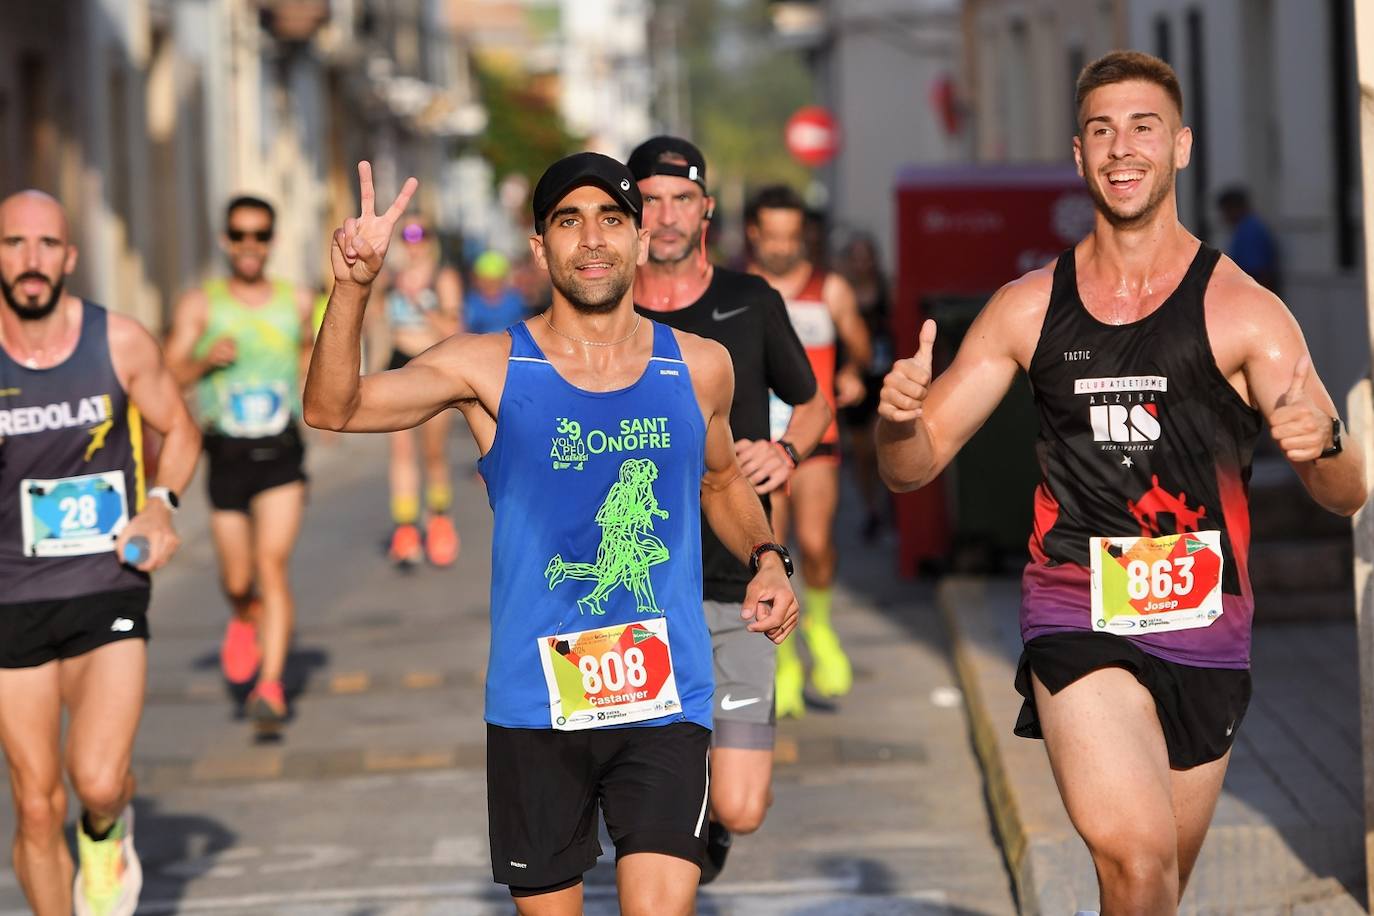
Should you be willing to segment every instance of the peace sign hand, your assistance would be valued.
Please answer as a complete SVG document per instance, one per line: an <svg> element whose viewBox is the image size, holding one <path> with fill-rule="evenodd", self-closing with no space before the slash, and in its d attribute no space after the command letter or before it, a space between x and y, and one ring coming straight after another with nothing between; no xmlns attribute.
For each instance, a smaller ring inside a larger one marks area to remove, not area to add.
<svg viewBox="0 0 1374 916"><path fill-rule="evenodd" d="M408 178L390 207L380 216L375 213L375 197L370 162L360 161L358 165L361 205L360 217L346 219L342 227L335 230L331 250L331 263L336 283L349 283L357 285L370 285L380 272L395 225L405 210L418 185L418 181L413 177Z"/></svg>

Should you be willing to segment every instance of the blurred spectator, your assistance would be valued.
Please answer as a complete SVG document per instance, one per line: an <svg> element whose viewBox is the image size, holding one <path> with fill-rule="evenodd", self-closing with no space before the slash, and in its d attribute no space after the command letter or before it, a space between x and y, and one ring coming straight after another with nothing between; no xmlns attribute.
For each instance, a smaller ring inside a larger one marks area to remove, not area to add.
<svg viewBox="0 0 1374 916"><path fill-rule="evenodd" d="M1226 252L1240 268L1262 285L1276 293L1280 292L1280 280L1278 250L1273 234L1254 212L1251 207L1248 191L1241 186L1231 186L1219 193L1217 203L1222 218L1233 231Z"/></svg>
<svg viewBox="0 0 1374 916"><path fill-rule="evenodd" d="M504 254L488 249L473 262L471 286L464 300L464 327L470 333L493 333L502 331L525 318L527 313L526 299L510 280L510 263Z"/></svg>
<svg viewBox="0 0 1374 916"><path fill-rule="evenodd" d="M868 542L874 539L890 515L888 494L878 475L874 445L877 406L884 376L891 367L893 351L890 330L890 298L888 281L881 268L874 239L866 234L856 234L842 250L837 261L837 268L853 287L859 311L872 340L872 358L864 373L866 395L862 402L839 410L848 441L849 466L854 475L865 509L863 536Z"/></svg>

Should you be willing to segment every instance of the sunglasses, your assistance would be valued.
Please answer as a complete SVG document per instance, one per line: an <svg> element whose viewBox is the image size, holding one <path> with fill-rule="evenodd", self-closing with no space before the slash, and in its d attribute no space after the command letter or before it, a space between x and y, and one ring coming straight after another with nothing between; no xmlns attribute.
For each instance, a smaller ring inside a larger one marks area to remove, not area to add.
<svg viewBox="0 0 1374 916"><path fill-rule="evenodd" d="M260 243L266 243L271 241L273 237L273 229L249 231L240 229L230 228L226 230L226 236L232 242L236 243L244 241L244 239L251 236L256 241Z"/></svg>
<svg viewBox="0 0 1374 916"><path fill-rule="evenodd" d="M417 243L423 241L426 237L427 233L423 225L416 223L411 223L404 227L401 234L404 241L411 243Z"/></svg>

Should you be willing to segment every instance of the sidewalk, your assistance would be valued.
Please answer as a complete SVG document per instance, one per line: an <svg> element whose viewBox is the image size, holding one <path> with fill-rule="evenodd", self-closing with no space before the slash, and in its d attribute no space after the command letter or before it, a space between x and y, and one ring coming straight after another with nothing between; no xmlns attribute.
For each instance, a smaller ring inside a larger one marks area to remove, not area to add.
<svg viewBox="0 0 1374 916"><path fill-rule="evenodd" d="M1356 640L1354 621L1262 626L1253 634L1254 697L1238 738L1214 821L1180 911L1188 914L1363 914L1365 882ZM1018 628L1019 582L951 577L940 586L938 601L950 634L977 751L985 772L989 797L1023 913L1060 915L1097 907L1096 882L1090 858L1066 817L1041 742L1014 737L1011 730L1022 701L1011 685L1021 646Z"/></svg>

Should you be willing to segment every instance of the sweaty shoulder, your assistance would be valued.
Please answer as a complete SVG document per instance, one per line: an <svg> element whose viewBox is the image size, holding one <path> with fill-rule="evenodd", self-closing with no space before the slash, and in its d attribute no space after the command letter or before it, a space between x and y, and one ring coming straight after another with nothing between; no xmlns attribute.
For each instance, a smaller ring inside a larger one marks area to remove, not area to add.
<svg viewBox="0 0 1374 916"><path fill-rule="evenodd" d="M1262 353L1267 356L1301 347L1301 332L1294 317L1280 298L1245 273L1230 257L1223 255L1218 261L1204 294L1204 307L1208 338L1219 368L1228 376L1240 369L1251 355Z"/></svg>
<svg viewBox="0 0 1374 916"><path fill-rule="evenodd" d="M107 338L111 361L117 376L125 386L136 373L160 363L161 358L159 347L151 333L137 319L105 309L107 317Z"/></svg>
<svg viewBox="0 0 1374 916"><path fill-rule="evenodd" d="M1002 286L989 300L969 333L976 333L1009 351L1023 368L1028 368L1037 346L1052 292L1055 262L1051 262Z"/></svg>

